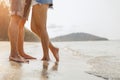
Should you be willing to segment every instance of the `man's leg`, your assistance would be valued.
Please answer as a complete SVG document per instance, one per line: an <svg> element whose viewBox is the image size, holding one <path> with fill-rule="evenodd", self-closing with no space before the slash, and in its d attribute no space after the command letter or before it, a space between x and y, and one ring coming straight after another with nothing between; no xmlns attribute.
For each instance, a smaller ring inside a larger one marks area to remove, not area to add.
<svg viewBox="0 0 120 80"><path fill-rule="evenodd" d="M21 19L20 23L19 24L19 31L18 36L19 34L18 38L19 42L18 40L18 51L20 55L26 59L37 59L31 56L26 54L24 51L23 42L24 44L24 25L26 21L25 19Z"/></svg>
<svg viewBox="0 0 120 80"><path fill-rule="evenodd" d="M19 34L18 38L19 42L18 40L18 51L20 55L26 59L37 59L32 57L32 56L27 55L24 51L23 42L24 44L24 25L26 21L28 18L30 10L31 2L31 0L25 0L25 4L26 3L24 7L24 13L22 18L19 23L19 31L18 36Z"/></svg>
<svg viewBox="0 0 120 80"><path fill-rule="evenodd" d="M36 5L36 8L34 5L32 15L31 27L32 31L38 35L41 39L41 40L43 47L43 52L46 52L44 51L46 48L44 50L44 44L45 46L44 42L45 44L44 39L47 38L46 42L47 44L46 43L47 47L47 51L49 47L52 52L57 62L58 60L59 62L59 57L58 53L59 49L53 46L51 42L50 43L49 39L46 27L47 13L48 5ZM45 56L44 55L43 60L46 60ZM40 10L37 10L38 9Z"/></svg>
<svg viewBox="0 0 120 80"><path fill-rule="evenodd" d="M12 16L11 17L11 18L8 30L8 34L11 46L11 50L10 54L9 59L10 60L18 62L28 62L25 60L21 57L20 56L18 50L18 43L17 45L18 40L19 26L18 25L21 18L20 16L14 15Z"/></svg>

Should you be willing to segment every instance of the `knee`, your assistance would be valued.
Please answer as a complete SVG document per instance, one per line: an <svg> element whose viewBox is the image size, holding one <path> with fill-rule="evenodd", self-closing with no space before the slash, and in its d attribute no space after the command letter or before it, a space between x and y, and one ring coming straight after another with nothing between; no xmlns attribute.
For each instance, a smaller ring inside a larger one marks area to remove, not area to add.
<svg viewBox="0 0 120 80"><path fill-rule="evenodd" d="M16 15L12 15L11 17L11 21L10 22L14 24L19 24L19 22L21 19L21 17Z"/></svg>
<svg viewBox="0 0 120 80"><path fill-rule="evenodd" d="M11 18L16 20L20 20L22 18L20 16L16 15L12 15Z"/></svg>
<svg viewBox="0 0 120 80"><path fill-rule="evenodd" d="M27 20L21 19L19 23L19 27L22 28L24 28L24 25L26 21Z"/></svg>
<svg viewBox="0 0 120 80"><path fill-rule="evenodd" d="M31 27L32 32L35 32L35 34L37 30L35 26L35 25L32 24Z"/></svg>
<svg viewBox="0 0 120 80"><path fill-rule="evenodd" d="M31 30L34 32L37 30L32 26L31 25Z"/></svg>

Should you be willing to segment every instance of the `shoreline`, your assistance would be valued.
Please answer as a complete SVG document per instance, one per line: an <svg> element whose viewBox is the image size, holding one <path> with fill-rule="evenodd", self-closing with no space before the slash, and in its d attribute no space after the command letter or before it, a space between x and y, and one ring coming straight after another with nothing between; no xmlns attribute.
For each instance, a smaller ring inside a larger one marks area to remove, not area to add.
<svg viewBox="0 0 120 80"><path fill-rule="evenodd" d="M59 42L57 43L58 42L53 43L58 46L60 49L60 53L59 51L60 57L60 62L58 63L55 62L55 60L51 54L50 52L50 55L51 61L47 62L43 61L40 60L42 56L42 49L41 44L36 43L32 42L25 42L25 52L26 52L30 55L37 58L37 60L30 60L30 62L29 64L25 63L20 64L20 63L13 62L8 60L8 58L10 50L10 46L9 42L0 42L1 46L0 44L0 80L67 80L65 79L72 80L94 80L109 80L108 76L109 78L110 76L110 80L118 80L120 75L118 71L120 70L120 64L119 66L120 60L118 55L118 57L107 55L109 54L104 55L106 54L97 55L93 54L89 55L90 54L83 54L85 53L91 53L89 50L89 46L88 49L87 48L85 44L85 43L80 42L81 47L78 45L75 46L77 47L71 46L75 43L68 43L64 44L64 45ZM92 48L90 48L90 49L93 53ZM111 76L111 73L115 73L113 74ZM77 51L79 50L80 48L80 51ZM84 51L87 50L87 51L88 52ZM118 61L118 62L116 61L117 59ZM85 50L84 49L84 48L85 46ZM112 64L114 65L109 65ZM77 48L78 50L76 50ZM112 69L113 68L115 69Z"/></svg>

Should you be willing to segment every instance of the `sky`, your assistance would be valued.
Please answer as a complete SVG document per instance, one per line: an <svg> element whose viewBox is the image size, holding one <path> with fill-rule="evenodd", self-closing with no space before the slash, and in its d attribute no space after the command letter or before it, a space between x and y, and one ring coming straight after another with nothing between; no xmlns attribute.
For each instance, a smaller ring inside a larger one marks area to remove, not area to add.
<svg viewBox="0 0 120 80"><path fill-rule="evenodd" d="M105 37L109 39L114 40L119 39L120 41L120 0L53 0L54 8L55 9L49 9L48 12L47 29L50 37L54 37L57 36L71 33L76 32L83 32L93 34L101 37ZM29 16L29 20L26 24L27 28L31 27L30 26L30 18Z"/></svg>

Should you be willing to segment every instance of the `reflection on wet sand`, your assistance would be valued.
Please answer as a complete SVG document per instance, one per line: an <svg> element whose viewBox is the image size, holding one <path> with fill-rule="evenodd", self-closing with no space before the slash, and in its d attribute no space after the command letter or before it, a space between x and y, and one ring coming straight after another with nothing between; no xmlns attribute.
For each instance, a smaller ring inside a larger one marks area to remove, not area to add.
<svg viewBox="0 0 120 80"><path fill-rule="evenodd" d="M9 64L10 62L10 67L7 71L6 69L7 72L3 75L2 80L21 80L21 76L22 72L21 68L22 64L10 61Z"/></svg>
<svg viewBox="0 0 120 80"><path fill-rule="evenodd" d="M48 62L44 61L41 61L39 58L43 57L42 56L40 53L41 50L42 52L42 47L37 43L30 43L32 42L25 43L26 47L26 50L30 55L38 58L38 60L30 60L30 62L29 64L25 63L21 64L13 62L9 62L8 60L9 52L9 43L7 42L0 42L0 80L103 80L107 79L112 80L120 80L120 45L120 41L116 42L112 41L113 42L109 41L109 42L69 42L57 42L56 44L59 46L60 50L60 59L59 66L57 62L54 63L53 60ZM52 55L50 55L51 57L52 60Z"/></svg>
<svg viewBox="0 0 120 80"><path fill-rule="evenodd" d="M49 75L50 75L48 71L49 64L48 61L43 61L43 68L41 74L40 80L48 80L49 79ZM51 69L53 71L57 71L58 69L58 62L55 62Z"/></svg>
<svg viewBox="0 0 120 80"><path fill-rule="evenodd" d="M58 69L58 62L55 62L52 68L53 71L57 71Z"/></svg>
<svg viewBox="0 0 120 80"><path fill-rule="evenodd" d="M58 69L58 64L57 62L53 63L52 62L42 61L37 60L35 61L34 61L29 64L23 63L25 64L18 63L11 61L6 62L6 65L2 64L3 67L0 67L0 80L51 80L51 76L52 78L54 73L57 74L56 72Z"/></svg>

